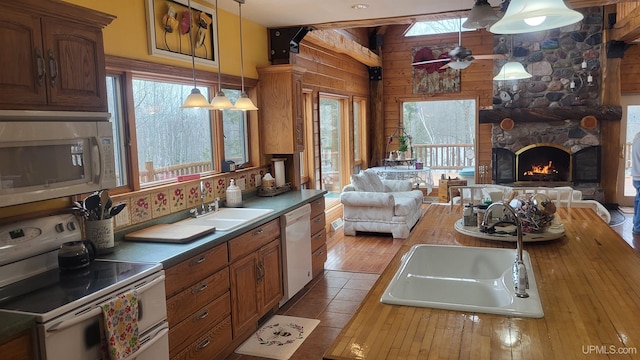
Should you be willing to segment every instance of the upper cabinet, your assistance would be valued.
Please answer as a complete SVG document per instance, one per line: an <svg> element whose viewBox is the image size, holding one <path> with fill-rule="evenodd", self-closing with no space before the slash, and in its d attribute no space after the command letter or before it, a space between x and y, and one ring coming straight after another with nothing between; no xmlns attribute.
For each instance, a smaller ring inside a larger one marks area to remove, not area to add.
<svg viewBox="0 0 640 360"><path fill-rule="evenodd" d="M304 118L302 92L302 75L307 69L291 65L275 65L258 69L259 75L258 93L260 113L260 127L262 150L265 154L291 154L304 150Z"/></svg>
<svg viewBox="0 0 640 360"><path fill-rule="evenodd" d="M4 49L0 62L0 109L21 110L44 110L97 111L104 112L108 111L105 79L106 75L102 29L113 20L112 16L59 1L26 0L19 2L0 1L4 8L0 15L0 48Z"/></svg>

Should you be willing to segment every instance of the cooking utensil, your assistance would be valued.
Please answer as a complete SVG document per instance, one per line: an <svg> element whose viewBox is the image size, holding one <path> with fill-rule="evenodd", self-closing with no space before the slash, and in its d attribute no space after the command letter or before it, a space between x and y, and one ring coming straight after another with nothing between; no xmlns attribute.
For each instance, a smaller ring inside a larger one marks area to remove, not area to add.
<svg viewBox="0 0 640 360"><path fill-rule="evenodd" d="M114 217L118 214L125 208L126 204L127 203L122 202L113 206L109 211L109 213L110 217Z"/></svg>
<svg viewBox="0 0 640 360"><path fill-rule="evenodd" d="M110 199L108 192L109 191L105 189L100 192L100 213L99 211L100 220L104 220L104 213L107 208L106 206L108 202Z"/></svg>
<svg viewBox="0 0 640 360"><path fill-rule="evenodd" d="M93 193L93 194L84 199L83 204L89 218L92 218L93 220L97 220L99 215L98 215L97 211L100 206L100 197L97 193Z"/></svg>

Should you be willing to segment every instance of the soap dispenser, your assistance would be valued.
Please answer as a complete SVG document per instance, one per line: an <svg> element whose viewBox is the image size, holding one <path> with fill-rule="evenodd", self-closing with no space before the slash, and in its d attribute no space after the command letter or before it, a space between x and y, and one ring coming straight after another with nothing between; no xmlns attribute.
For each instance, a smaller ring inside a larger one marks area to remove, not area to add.
<svg viewBox="0 0 640 360"><path fill-rule="evenodd" d="M235 184L235 180L231 178L229 185L226 190L226 205L232 207L238 207L242 205L242 193L240 188Z"/></svg>

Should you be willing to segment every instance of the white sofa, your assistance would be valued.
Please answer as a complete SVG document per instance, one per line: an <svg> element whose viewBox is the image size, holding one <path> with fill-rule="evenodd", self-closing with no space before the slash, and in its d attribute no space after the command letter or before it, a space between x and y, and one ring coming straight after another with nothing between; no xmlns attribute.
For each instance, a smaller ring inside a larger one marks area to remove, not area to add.
<svg viewBox="0 0 640 360"><path fill-rule="evenodd" d="M351 184L344 187L339 199L343 206L344 234L350 236L355 236L357 231L391 233L394 238L407 238L412 228L422 216L423 193L419 190L412 190L412 182L405 180L381 180L375 172L370 170L366 170L359 174L351 176Z"/></svg>
<svg viewBox="0 0 640 360"><path fill-rule="evenodd" d="M527 193L545 193L556 205L556 207L581 208L590 208L594 211L608 224L611 220L611 216L609 212L602 204L595 200L586 199L582 199L582 192L573 188L568 186L560 187L514 187L492 184L478 184L480 185L457 186L451 187L450 191L458 190L461 196L451 197L451 204L461 204L476 203L484 199L490 199L494 202L502 201L509 198L510 194L514 191L518 194Z"/></svg>

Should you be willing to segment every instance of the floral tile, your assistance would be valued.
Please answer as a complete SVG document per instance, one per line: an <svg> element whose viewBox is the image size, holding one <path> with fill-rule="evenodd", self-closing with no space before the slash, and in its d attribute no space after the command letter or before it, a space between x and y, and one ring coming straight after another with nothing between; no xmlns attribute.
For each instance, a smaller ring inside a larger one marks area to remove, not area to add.
<svg viewBox="0 0 640 360"><path fill-rule="evenodd" d="M171 212L177 212L186 209L186 205L185 186L181 186L170 189L170 208Z"/></svg>
<svg viewBox="0 0 640 360"><path fill-rule="evenodd" d="M216 196L221 198L225 198L226 196L226 178L222 176L216 179Z"/></svg>
<svg viewBox="0 0 640 360"><path fill-rule="evenodd" d="M114 217L114 222L116 230L118 228L127 226L131 224L131 212L130 199L126 198L127 199L121 199L117 202L121 202L125 203L125 208L118 214Z"/></svg>
<svg viewBox="0 0 640 360"><path fill-rule="evenodd" d="M169 190L165 190L155 193L151 193L152 217L157 218L171 213L169 202Z"/></svg>
<svg viewBox="0 0 640 360"><path fill-rule="evenodd" d="M146 195L144 196L131 198L131 209L130 213L131 217L131 223L134 224L150 220L152 216L150 206L150 195Z"/></svg>
<svg viewBox="0 0 640 360"><path fill-rule="evenodd" d="M256 188L259 184L258 182L260 181L259 172L256 171L252 171L249 175L249 180L247 186L247 190L251 191L252 190Z"/></svg>
<svg viewBox="0 0 640 360"><path fill-rule="evenodd" d="M204 190L205 200L206 203L210 203L214 201L216 196L214 183L218 180L215 179L210 179L206 180L203 180L203 186Z"/></svg>
<svg viewBox="0 0 640 360"><path fill-rule="evenodd" d="M243 192L247 190L247 183L248 183L247 179L247 175L248 174L244 173L236 177L235 181L237 186L240 187L241 191L243 191Z"/></svg>
<svg viewBox="0 0 640 360"><path fill-rule="evenodd" d="M186 192L186 206L189 208L202 205L201 204L200 191L200 182L197 182L193 183L187 184L185 188Z"/></svg>

